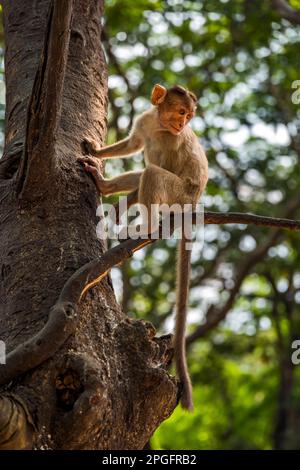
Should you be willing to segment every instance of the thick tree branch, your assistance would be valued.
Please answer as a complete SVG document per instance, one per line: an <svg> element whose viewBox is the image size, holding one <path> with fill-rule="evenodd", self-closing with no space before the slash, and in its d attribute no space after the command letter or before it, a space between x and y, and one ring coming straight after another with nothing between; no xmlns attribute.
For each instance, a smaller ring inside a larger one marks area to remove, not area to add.
<svg viewBox="0 0 300 470"><path fill-rule="evenodd" d="M94 260L86 264L75 272L65 284L57 301L50 311L47 323L44 326L38 333L24 343L20 345L7 355L6 364L0 366L0 386L12 380L16 376L21 374L37 366L55 354L55 353L74 331L79 319L77 315L78 304L86 292L101 281L112 267L122 262L127 258L131 257L135 251L152 242L150 239L142 240L136 240L130 239L109 250L99 259Z"/></svg>
<svg viewBox="0 0 300 470"><path fill-rule="evenodd" d="M48 320L44 327L34 336L8 354L6 364L0 367L0 385L7 383L15 377L37 366L52 356L75 330L78 319L77 308L80 301L89 289L96 285L105 277L112 267L121 263L132 256L134 252L152 243L157 239L162 238L162 228L155 237L142 239L127 239L109 250L100 258L87 263L76 271L65 284L56 303L51 309ZM195 334L202 335L223 318L231 307L241 284L246 275L254 264L260 260L267 250L276 240L282 228L296 230L300 230L300 222L287 219L279 219L248 214L230 213L226 214L207 212L204 217L205 224L219 224L228 223L253 224L261 226L275 227L277 230L270 236L269 240L259 247L240 270L236 283L224 307L217 311L209 313L207 324L199 327ZM174 225L171 221L170 233L174 231Z"/></svg>
<svg viewBox="0 0 300 470"><path fill-rule="evenodd" d="M17 192L24 196L25 187L29 187L29 193L33 193L31 184L50 175L51 157L53 155L56 133L60 118L65 73L68 55L73 7L74 0L52 0L45 35L45 40L28 107L26 130L26 139L18 177Z"/></svg>
<svg viewBox="0 0 300 470"><path fill-rule="evenodd" d="M274 8L275 8L282 18L286 19L287 20L296 25L300 25L300 11L293 8L284 0L272 0L272 4Z"/></svg>

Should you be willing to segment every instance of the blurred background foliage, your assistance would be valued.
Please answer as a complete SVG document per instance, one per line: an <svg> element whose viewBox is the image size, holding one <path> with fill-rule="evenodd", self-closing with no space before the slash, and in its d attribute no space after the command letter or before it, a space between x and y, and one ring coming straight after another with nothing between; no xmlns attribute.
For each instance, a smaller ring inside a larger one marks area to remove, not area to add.
<svg viewBox="0 0 300 470"><path fill-rule="evenodd" d="M149 96L153 85L158 82L168 87L176 83L187 87L199 96L198 112L192 123L207 152L210 168L210 181L202 201L208 211L235 211L280 217L299 218L300 198L300 146L299 133L300 105L292 102L293 82L300 79L300 27L282 18L270 0L138 0L106 0L103 38L109 69L109 112L108 143L126 136L136 115L149 107ZM193 265L188 344L189 365L194 385L195 414L187 415L179 408L156 432L151 443L154 449L262 449L300 448L300 366L293 365L291 359L293 339L300 339L300 292L299 235L295 232L273 230L241 225L206 226L204 246L196 242L193 251ZM175 240L159 242L135 254L134 258L113 272L115 289L124 309L130 316L150 320L162 334L172 331L175 281ZM111 176L130 169L143 168L142 155L129 159L106 161L106 175ZM0 99L0 119L3 126L4 100ZM3 89L3 61L1 61L0 96ZM300 9L300 0L293 0L289 4ZM116 196L106 201L116 201Z"/></svg>
<svg viewBox="0 0 300 470"><path fill-rule="evenodd" d="M109 84L110 104L108 141L112 142L126 135L135 116L149 106L149 96L152 86L158 82L166 86L180 84L194 91L199 98L198 112L192 124L207 151L210 167L210 179L203 202L207 210L248 212L279 217L299 218L300 196L299 192L300 174L299 105L292 103L292 83L300 77L300 28L283 19L268 0L206 0L200 1L178 0L121 0L106 0L104 42L109 68ZM204 247L196 243L193 252L193 268L189 328L189 364L194 385L195 414L187 416L179 407L172 417L161 426L152 439L153 449L249 449L300 448L300 368L291 363L291 342L300 336L300 290L299 237L298 233L277 231L248 226L206 226ZM114 270L114 284L125 311L134 317L148 319L163 333L170 332L173 326L175 241L162 241L139 253L119 270ZM142 156L133 158L106 162L106 175L111 176L125 170L142 167ZM300 8L300 1L293 1L290 5Z"/></svg>

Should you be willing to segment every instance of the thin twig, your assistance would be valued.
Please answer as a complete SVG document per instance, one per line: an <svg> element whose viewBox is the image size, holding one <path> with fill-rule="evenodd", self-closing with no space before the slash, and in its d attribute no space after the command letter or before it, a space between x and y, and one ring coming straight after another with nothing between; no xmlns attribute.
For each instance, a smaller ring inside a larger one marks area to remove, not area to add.
<svg viewBox="0 0 300 470"><path fill-rule="evenodd" d="M300 220L294 220L282 218L277 218L262 216L257 215L248 213L245 214L241 213L233 213L235 212L224 213L206 212L204 215L204 220L205 224L240 224L261 226L293 230L300 231Z"/></svg>

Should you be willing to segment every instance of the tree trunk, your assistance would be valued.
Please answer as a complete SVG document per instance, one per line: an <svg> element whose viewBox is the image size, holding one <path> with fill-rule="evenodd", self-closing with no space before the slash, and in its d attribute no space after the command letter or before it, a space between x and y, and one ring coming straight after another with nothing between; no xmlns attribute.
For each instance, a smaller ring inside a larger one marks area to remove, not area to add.
<svg viewBox="0 0 300 470"><path fill-rule="evenodd" d="M155 338L154 328L147 323L129 320L116 302L110 278L106 277L78 303L61 294L63 287L73 273L86 263L99 258L107 246L96 238L96 208L99 203L92 179L86 175L76 160L82 153L81 144L84 137L104 142L106 132L107 72L100 37L101 30L102 0L4 0L3 8L5 34L6 118L4 155L0 161L0 340L4 340L9 353L6 366L0 365L0 449L23 449L40 448L63 449L142 449L162 420L171 414L177 402L177 385L164 369L170 358L170 338ZM72 299L82 297L72 283Z"/></svg>

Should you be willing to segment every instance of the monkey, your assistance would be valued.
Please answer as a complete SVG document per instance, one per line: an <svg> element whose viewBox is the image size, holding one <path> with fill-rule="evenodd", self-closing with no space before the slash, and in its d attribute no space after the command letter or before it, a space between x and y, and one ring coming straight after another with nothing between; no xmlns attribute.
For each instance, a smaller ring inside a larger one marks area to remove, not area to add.
<svg viewBox="0 0 300 470"><path fill-rule="evenodd" d="M205 152L196 135L188 124L195 114L197 103L197 98L194 93L178 85L172 87L168 89L157 83L152 90L151 97L152 107L140 115L135 121L128 137L116 143L101 148L95 141L87 140L83 141L86 151L89 155L79 159L87 172L92 174L99 192L103 195L108 195L121 192L130 193L131 203L137 202L144 205L148 210L151 232L156 229L159 222L157 213L152 214L151 205L156 204L178 204L182 207L186 204L191 204L195 207L206 186L208 179L208 162ZM191 257L191 250L186 248L186 238L182 231L182 237L178 246L177 255L177 275L176 318L174 341L174 351L177 374L182 385L181 404L184 409L193 411L192 387L187 365L185 340ZM103 159L119 157L128 157L143 150L145 165L145 170L126 172L111 179L106 179L102 176L97 158Z"/></svg>

